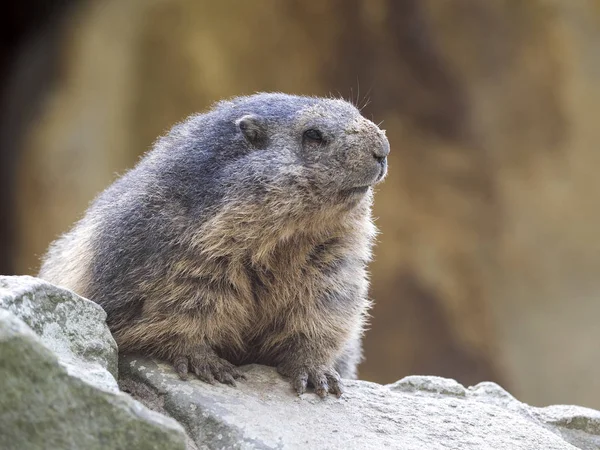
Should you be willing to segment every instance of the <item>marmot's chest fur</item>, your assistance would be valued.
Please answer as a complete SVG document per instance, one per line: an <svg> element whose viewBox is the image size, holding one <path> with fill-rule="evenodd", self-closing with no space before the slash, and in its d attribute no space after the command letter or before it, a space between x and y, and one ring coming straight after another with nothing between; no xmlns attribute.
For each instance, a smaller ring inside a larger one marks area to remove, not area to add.
<svg viewBox="0 0 600 450"><path fill-rule="evenodd" d="M344 308L344 314L336 320L336 325L341 339L347 338L348 332L361 324L350 322L361 315L362 301L356 303L356 299L366 295L365 270L363 265L347 263L347 259L352 257L353 249L344 247L351 244L340 238L332 238L322 243L316 244L309 239L293 238L272 250L268 261L251 261L250 257L240 269L245 273L243 285L247 287L248 321L240 328L244 345L242 349L228 348L231 340L227 339L221 352L230 355L229 360L241 364L247 362L272 364L280 358L280 341L285 338L291 324L301 324L310 328L319 329L332 324L321 324L320 321L328 322L332 317L319 317L317 312L322 306L322 302L328 301L332 286L343 285L343 294L339 291L334 300Z"/></svg>
<svg viewBox="0 0 600 450"><path fill-rule="evenodd" d="M109 325L122 352L139 352L171 361L179 375L184 378L191 372L202 380L234 384L243 375L234 365L253 362L273 365L288 377L299 394L310 384L320 396L341 393L340 375L354 378L361 355L360 341L368 307L366 266L369 260L375 229L371 220L372 187L386 176L389 145L383 132L346 101L274 94L259 94L220 103L205 114L193 116L172 129L135 167L102 193L72 230L53 243L45 257L40 276L52 282L64 285L100 304L107 311Z"/></svg>

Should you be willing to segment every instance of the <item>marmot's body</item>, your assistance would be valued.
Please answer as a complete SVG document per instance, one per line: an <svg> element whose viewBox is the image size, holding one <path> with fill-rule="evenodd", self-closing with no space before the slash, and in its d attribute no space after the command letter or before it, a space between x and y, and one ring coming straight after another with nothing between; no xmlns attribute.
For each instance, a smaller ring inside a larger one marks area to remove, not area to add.
<svg viewBox="0 0 600 450"><path fill-rule="evenodd" d="M122 352L138 352L169 360L183 378L190 371L205 381L233 382L241 375L233 365L259 363L275 366L292 380L297 392L303 392L308 381L320 396L340 392L338 373L354 379L361 352L360 340L368 307L366 268L375 231L371 218L372 186L385 176L389 145L383 132L346 101L271 94L259 94L219 103L208 113L194 116L170 130L141 161L97 198L81 221L49 248L40 273L41 278L66 287L100 304L108 314L108 323Z"/></svg>

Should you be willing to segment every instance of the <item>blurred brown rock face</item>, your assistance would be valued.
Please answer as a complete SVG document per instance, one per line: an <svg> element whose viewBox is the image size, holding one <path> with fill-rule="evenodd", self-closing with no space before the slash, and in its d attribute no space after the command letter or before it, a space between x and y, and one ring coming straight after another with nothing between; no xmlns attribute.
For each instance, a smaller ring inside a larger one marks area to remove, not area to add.
<svg viewBox="0 0 600 450"><path fill-rule="evenodd" d="M11 257L17 273L36 273L39 257L52 239L69 228L99 191L135 162L157 136L190 113L201 111L220 98L263 90L351 97L360 105L370 99L363 113L386 129L392 146L389 177L376 196L375 214L381 233L372 270L374 308L360 377L387 383L409 374L431 374L453 377L468 385L483 380L499 381L523 400L539 404L567 402L600 407L600 326L600 238L600 178L596 173L600 164L598 115L600 108L600 5L568 0L495 1L463 0L289 1L109 0L85 3L29 44L12 73L9 107L30 111L9 136L17 155L14 210L8 214L17 232ZM53 74L51 78L27 76L33 68ZM40 95L19 97L37 89Z"/></svg>

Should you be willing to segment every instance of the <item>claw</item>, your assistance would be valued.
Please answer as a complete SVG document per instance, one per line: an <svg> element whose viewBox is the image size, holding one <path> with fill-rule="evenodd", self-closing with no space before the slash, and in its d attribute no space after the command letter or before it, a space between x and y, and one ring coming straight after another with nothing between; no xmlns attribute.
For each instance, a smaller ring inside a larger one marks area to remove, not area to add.
<svg viewBox="0 0 600 450"><path fill-rule="evenodd" d="M236 386L235 379L245 379L245 376L237 370L236 366L219 357L210 349L208 350L200 351L189 356L182 356L176 357L173 361L174 368L182 380L186 380L190 369L200 380L213 385L217 380L221 383L228 384L232 386Z"/></svg>
<svg viewBox="0 0 600 450"><path fill-rule="evenodd" d="M188 376L188 358L186 357L177 357L174 361L174 367L176 372L182 380L187 380Z"/></svg>
<svg viewBox="0 0 600 450"><path fill-rule="evenodd" d="M319 397L324 398L328 395L328 388L325 384L325 386L319 386L319 387L315 389L315 392Z"/></svg>
<svg viewBox="0 0 600 450"><path fill-rule="evenodd" d="M245 374L237 370L233 373L233 377L236 379L247 380L247 378Z"/></svg>
<svg viewBox="0 0 600 450"><path fill-rule="evenodd" d="M315 389L315 393L322 398L326 397L329 391L329 388L326 375L319 371L315 371L309 376L309 380L313 385Z"/></svg>
<svg viewBox="0 0 600 450"><path fill-rule="evenodd" d="M329 392L335 395L336 395L336 397L340 398L343 394L339 378L332 375L328 375L327 378L328 378L329 388Z"/></svg>
<svg viewBox="0 0 600 450"><path fill-rule="evenodd" d="M291 377L292 381L292 385L298 396L305 392L309 384L314 387L314 391L319 397L324 398L330 393L334 394L338 398L343 394L341 382L339 375L334 369L321 366L314 367L300 366L279 366L278 370L280 374Z"/></svg>
<svg viewBox="0 0 600 450"><path fill-rule="evenodd" d="M308 381L308 374L305 372L300 372L295 378L294 383L294 387L298 395L299 395L303 394L306 390L307 385Z"/></svg>
<svg viewBox="0 0 600 450"><path fill-rule="evenodd" d="M236 386L236 383L234 378L232 374L227 372L220 372L216 374L216 379L220 382L224 384L228 384L234 387Z"/></svg>
<svg viewBox="0 0 600 450"><path fill-rule="evenodd" d="M201 380L210 384L214 384L215 383L215 379L213 375L208 368L195 368L194 371L195 375Z"/></svg>

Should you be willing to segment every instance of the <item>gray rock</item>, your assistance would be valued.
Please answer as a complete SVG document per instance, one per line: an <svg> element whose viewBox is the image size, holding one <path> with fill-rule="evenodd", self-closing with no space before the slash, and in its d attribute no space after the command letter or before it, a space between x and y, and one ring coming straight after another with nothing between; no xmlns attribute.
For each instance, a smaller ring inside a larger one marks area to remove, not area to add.
<svg viewBox="0 0 600 450"><path fill-rule="evenodd" d="M459 397L464 397L466 394L466 389L455 380L432 376L425 377L419 376L408 376L388 386L391 390L401 392L413 393L416 395L421 395L440 394Z"/></svg>
<svg viewBox="0 0 600 450"><path fill-rule="evenodd" d="M208 449L287 448L368 449L395 448L408 450L427 449L600 449L600 412L574 406L531 407L517 400L495 383L486 382L466 389L455 381L437 377L410 376L386 386L362 381L346 381L346 394L341 398L320 399L311 393L298 397L274 369L256 365L244 367L248 379L234 388L223 385L208 385L197 380L181 381L168 365L130 355L121 357L119 386L146 405L141 404L118 390L115 378L117 371L117 348L104 322L105 314L101 308L69 291L30 277L0 277L0 449L184 449ZM188 432L189 438L173 418L180 422Z"/></svg>
<svg viewBox="0 0 600 450"><path fill-rule="evenodd" d="M600 449L600 412L592 409L577 406L567 405L555 405L543 408L531 408L531 414L551 429L558 432L564 439L579 448L585 450L596 450Z"/></svg>
<svg viewBox="0 0 600 450"><path fill-rule="evenodd" d="M148 409L117 389L115 380L107 368L115 371L116 347L104 323L104 313L94 304L67 291L30 277L0 277L0 448L4 450L55 449L184 449L186 436L181 426L171 419Z"/></svg>
<svg viewBox="0 0 600 450"><path fill-rule="evenodd" d="M10 311L26 323L42 340L47 347L58 356L60 362L70 374L108 391L119 391L116 381L117 373L117 346L105 322L106 314L100 306L75 294L69 290L52 285L40 279L27 276L12 277L0 276L0 307Z"/></svg>
<svg viewBox="0 0 600 450"><path fill-rule="evenodd" d="M300 397L293 394L288 382L280 377L274 369L256 365L243 367L248 379L239 383L236 388L218 384L209 385L196 380L180 381L168 365L130 355L120 359L121 387L149 406L168 413L182 424L199 449L244 449L255 448L376 449L391 448L407 450L464 449L509 449L513 450L592 449L598 449L598 412L584 409L533 408L519 402L494 383L483 383L473 388L466 389L454 381L436 377L409 377L391 385L384 386L364 381L345 381L346 392L340 400L333 397L320 399L310 392ZM569 423L576 428L565 431L565 423Z"/></svg>
<svg viewBox="0 0 600 450"><path fill-rule="evenodd" d="M570 405L554 405L542 408L533 407L519 401L495 383L489 382L484 382L468 389L467 395L474 400L500 406L542 424L548 429L560 435L568 442L583 450L595 450L600 449L600 412L592 409Z"/></svg>

